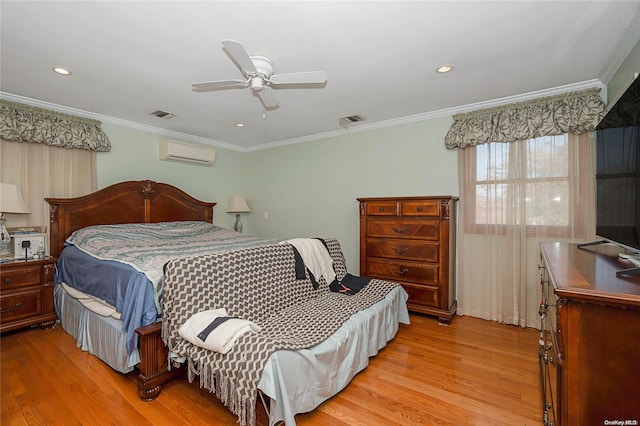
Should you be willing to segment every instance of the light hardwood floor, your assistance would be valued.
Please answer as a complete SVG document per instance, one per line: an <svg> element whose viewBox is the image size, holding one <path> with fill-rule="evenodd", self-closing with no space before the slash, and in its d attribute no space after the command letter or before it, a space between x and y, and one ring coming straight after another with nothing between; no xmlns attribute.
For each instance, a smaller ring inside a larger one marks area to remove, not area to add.
<svg viewBox="0 0 640 426"><path fill-rule="evenodd" d="M455 317L450 326L439 325L435 318L411 314L411 326L402 325L397 335L344 390L312 412L296 416L297 425L355 426L361 425L541 425L538 363L538 331L499 324L469 317ZM112 370L99 360L76 347L73 339L58 326L54 330L27 329L3 335L0 341L1 389L1 425L175 425L188 424L235 425L237 419L208 392L182 378L168 384L156 400L146 403L138 399L133 373L123 375Z"/></svg>

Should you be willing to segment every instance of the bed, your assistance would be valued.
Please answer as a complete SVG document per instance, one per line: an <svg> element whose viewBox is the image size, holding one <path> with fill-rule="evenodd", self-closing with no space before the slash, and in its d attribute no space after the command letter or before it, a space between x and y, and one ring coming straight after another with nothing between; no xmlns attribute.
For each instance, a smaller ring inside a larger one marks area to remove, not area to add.
<svg viewBox="0 0 640 426"><path fill-rule="evenodd" d="M409 323L406 307L406 294L398 285L387 283L390 290L368 297L369 288L381 288L380 284L364 287L361 299L375 297L361 307L347 312L328 336L308 347L288 346L280 341L261 361L260 376L256 378L257 391L247 400L254 406L240 410L238 405L218 392L226 378L213 373L220 365L211 352L195 346L178 336L178 328L189 317L204 310L225 305L233 315L247 315L245 303L238 305L235 300L242 299L230 292L225 300L216 295L224 293L211 291L212 286L231 288L232 283L243 283L238 291L245 291L247 282L255 281L261 292L271 284L268 294L282 293L281 298L289 298L292 292L278 284L288 282L304 297L329 286L325 279L316 284L304 276L303 284L288 278L289 270L297 266L296 251L278 241L246 241L253 237L240 237L247 246L239 249L179 257L166 262L163 268L163 293L161 302L146 292L139 292L148 305L155 304L162 317L146 319L149 323L135 327L135 347L131 351L131 323L120 318L103 314L82 304L72 288L56 285L55 295L56 309L64 329L75 337L78 345L94 354L118 371L125 372L137 368L138 393L143 400L152 400L160 393L162 385L187 370L190 380L200 376L200 384L218 395L239 417L240 424L253 424L257 418L260 424L295 423L294 414L311 410L346 386L353 376L366 367L369 357L374 355L395 336L399 323ZM147 224L173 222L201 222L212 224L213 203L200 202L173 186L146 180L125 182L108 187L87 196L69 199L47 199L51 207L51 255L64 259L69 249L65 244L74 231L89 229L96 225ZM339 277L346 277L346 268L338 242L330 238L324 242L334 262L334 269ZM229 267L211 274L213 269L226 265L242 265L239 272L229 272ZM264 298L257 297L263 312L273 310ZM271 320L277 325L288 314L284 311ZM251 340L254 333L247 333L246 344L256 344ZM300 298L290 301L289 305L303 305ZM334 304L337 296L328 294L325 298ZM202 268L199 272L192 272L194 264ZM265 317L260 317L262 323L269 325ZM204 286L196 292L196 284ZM109 345L101 344L106 338ZM113 275L109 272L97 276ZM179 361L183 367L175 368ZM248 267L260 263L260 267Z"/></svg>
<svg viewBox="0 0 640 426"><path fill-rule="evenodd" d="M176 221L201 221L212 223L214 203L202 202L171 185L148 180L120 182L84 196L71 198L47 198L50 208L50 255L59 259L67 239L74 231L93 225L139 223L154 223ZM55 291L56 308L63 327L76 338L78 346L94 354L118 371L123 372L131 371L131 365L135 365L139 373L137 377L138 393L141 399L148 401L155 399L160 392L163 384L184 373L178 369L168 370L167 351L161 339L161 323L155 322L136 329L138 337L137 351L129 355L122 348L126 339L118 329L122 325L118 319L98 314L86 308L73 297L69 297L56 286ZM92 344L102 339L113 341L115 350ZM63 312L58 311L60 307L64 308Z"/></svg>

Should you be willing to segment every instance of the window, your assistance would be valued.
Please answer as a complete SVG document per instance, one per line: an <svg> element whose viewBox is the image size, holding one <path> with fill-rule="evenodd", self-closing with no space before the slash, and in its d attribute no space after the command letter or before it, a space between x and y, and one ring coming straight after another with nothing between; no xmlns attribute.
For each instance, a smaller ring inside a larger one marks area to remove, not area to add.
<svg viewBox="0 0 640 426"><path fill-rule="evenodd" d="M552 236L566 234L571 224L574 206L572 201L571 184L573 173L573 150L566 135L548 136L512 143L491 143L475 146L475 164L470 164L475 172L469 175L473 180L467 188L471 190L468 201L474 204L475 216L466 220L474 228L491 226L495 228L525 225L528 233L540 233L538 228L546 228Z"/></svg>
<svg viewBox="0 0 640 426"><path fill-rule="evenodd" d="M538 243L545 238L560 241L592 241L595 237L595 178L593 153L595 145L592 131L604 111L604 104L595 91L566 94L456 115L445 140L447 148L458 148L458 170L460 223L458 261L458 313L524 326L536 325L539 299L534 289L539 285L539 273L536 267L539 261ZM498 140L502 143L485 143Z"/></svg>

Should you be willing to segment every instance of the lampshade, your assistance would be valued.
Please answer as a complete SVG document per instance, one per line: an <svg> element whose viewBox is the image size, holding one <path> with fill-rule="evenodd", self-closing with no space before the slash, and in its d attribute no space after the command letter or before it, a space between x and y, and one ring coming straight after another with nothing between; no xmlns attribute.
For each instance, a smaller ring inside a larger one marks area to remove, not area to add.
<svg viewBox="0 0 640 426"><path fill-rule="evenodd" d="M235 195L230 198L229 204L226 212L230 213L249 212L251 211L244 196L239 196Z"/></svg>
<svg viewBox="0 0 640 426"><path fill-rule="evenodd" d="M24 201L19 187L16 185L5 183L0 183L0 213L30 213Z"/></svg>

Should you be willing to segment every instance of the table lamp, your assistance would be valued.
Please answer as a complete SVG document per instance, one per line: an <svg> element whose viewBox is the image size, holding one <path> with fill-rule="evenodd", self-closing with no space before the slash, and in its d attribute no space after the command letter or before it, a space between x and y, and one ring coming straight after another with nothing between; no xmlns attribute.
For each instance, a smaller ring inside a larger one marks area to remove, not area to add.
<svg viewBox="0 0 640 426"><path fill-rule="evenodd" d="M239 196L235 195L230 198L229 205L227 209L228 213L236 213L236 221L233 229L237 232L242 232L242 224L240 220L240 213L245 212L250 212L250 209L244 196Z"/></svg>

